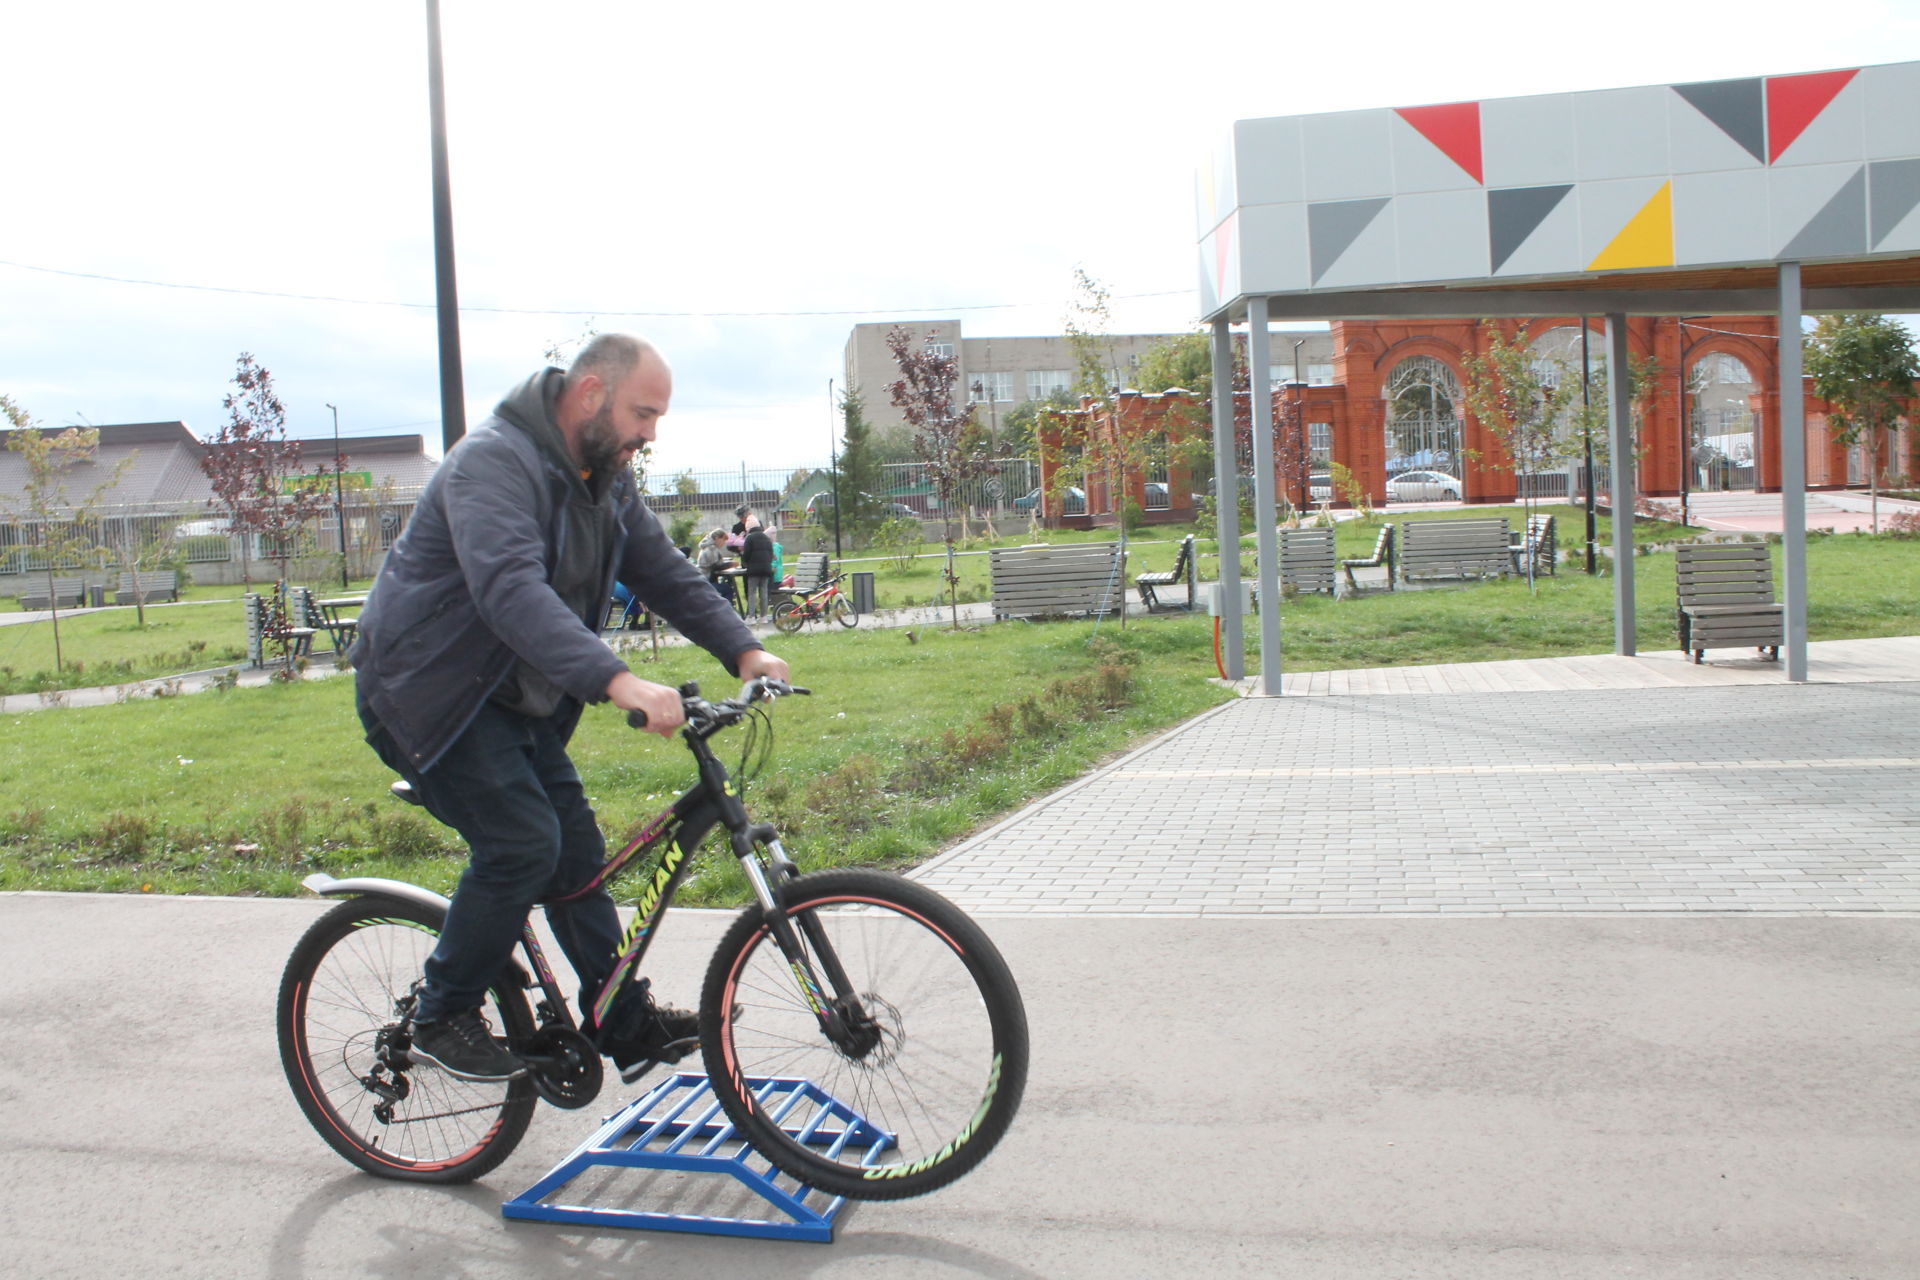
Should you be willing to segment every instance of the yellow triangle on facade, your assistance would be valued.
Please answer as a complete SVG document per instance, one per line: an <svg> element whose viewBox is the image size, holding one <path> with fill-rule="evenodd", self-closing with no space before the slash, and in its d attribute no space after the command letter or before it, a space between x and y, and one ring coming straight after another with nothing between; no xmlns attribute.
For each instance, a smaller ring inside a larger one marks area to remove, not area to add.
<svg viewBox="0 0 1920 1280"><path fill-rule="evenodd" d="M1672 218L1671 182L1663 184L1586 269L1595 271L1675 265Z"/></svg>

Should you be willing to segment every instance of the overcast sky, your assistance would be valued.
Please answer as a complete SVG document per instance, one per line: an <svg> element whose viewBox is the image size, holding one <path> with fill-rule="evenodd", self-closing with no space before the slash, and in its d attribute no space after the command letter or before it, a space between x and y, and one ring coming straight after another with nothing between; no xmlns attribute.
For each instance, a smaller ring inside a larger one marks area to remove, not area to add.
<svg viewBox="0 0 1920 1280"><path fill-rule="evenodd" d="M1018 3L652 4L603 0L443 0L447 98L468 421L591 324L649 334L673 360L678 381L655 467L794 466L824 461L832 426L828 395L852 323L962 317L969 337L1059 333L1078 265L1112 289L1114 332L1169 332L1195 324L1192 170L1236 118L1826 69L1920 58L1920 0L1755 1L1739 7L1626 0L1611 4L1472 3L1109 5ZM418 432L440 445L423 2L418 1L85 3L6 5L0 16L1 77L0 386L45 424L183 420L204 436L217 431L236 355L249 350L273 372L295 437L326 435L334 403L343 435Z"/></svg>

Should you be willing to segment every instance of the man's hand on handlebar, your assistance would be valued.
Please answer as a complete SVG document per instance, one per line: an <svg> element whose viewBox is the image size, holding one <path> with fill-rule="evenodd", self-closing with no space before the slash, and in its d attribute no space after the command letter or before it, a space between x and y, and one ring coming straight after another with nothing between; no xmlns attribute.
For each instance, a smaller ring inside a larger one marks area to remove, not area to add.
<svg viewBox="0 0 1920 1280"><path fill-rule="evenodd" d="M608 700L624 711L644 713L644 729L664 737L671 736L685 721L680 693L674 688L642 680L630 671L622 671L613 677L606 689Z"/></svg>
<svg viewBox="0 0 1920 1280"><path fill-rule="evenodd" d="M788 664L783 660L763 649L749 649L737 656L736 663L739 676L743 683L759 677L768 677L783 683L790 683Z"/></svg>

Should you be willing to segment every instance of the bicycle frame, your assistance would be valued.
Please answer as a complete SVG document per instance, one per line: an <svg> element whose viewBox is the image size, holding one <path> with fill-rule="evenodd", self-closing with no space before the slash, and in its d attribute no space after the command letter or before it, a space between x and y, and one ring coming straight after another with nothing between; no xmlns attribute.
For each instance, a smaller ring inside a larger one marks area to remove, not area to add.
<svg viewBox="0 0 1920 1280"><path fill-rule="evenodd" d="M734 857L740 860L761 906L774 915L776 937L808 989L809 1002L822 1011L826 1001L788 922L778 916L778 886L797 873L770 824L753 823L724 766L707 743L706 736L689 727L682 735L697 759L697 782L647 824L582 887L566 895L540 899L538 907L577 901L603 889L650 855L657 856L610 972L591 1002L594 1027L605 1028L607 1016L628 980L639 973L660 921L692 865L692 857L716 824L728 829ZM545 998L541 1024L575 1025L530 918L523 926L521 944ZM844 977L835 987L846 993Z"/></svg>
<svg viewBox="0 0 1920 1280"><path fill-rule="evenodd" d="M840 577L837 576L812 593L798 596L798 600L807 620L817 620L826 616L826 608L833 599L841 595Z"/></svg>

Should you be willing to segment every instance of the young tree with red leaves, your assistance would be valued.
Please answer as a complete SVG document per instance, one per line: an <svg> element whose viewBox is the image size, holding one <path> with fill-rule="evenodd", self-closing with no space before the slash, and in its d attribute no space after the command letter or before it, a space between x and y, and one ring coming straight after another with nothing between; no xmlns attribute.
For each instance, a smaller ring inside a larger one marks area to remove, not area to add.
<svg viewBox="0 0 1920 1280"><path fill-rule="evenodd" d="M975 421L971 404L957 404L958 364L954 356L940 354L925 341L916 349L908 329L897 325L891 328L885 341L902 376L888 386L891 404L900 410L913 436L913 444L941 511L947 555L945 572L954 628L958 630L954 513L964 484L989 470L989 452Z"/></svg>
<svg viewBox="0 0 1920 1280"><path fill-rule="evenodd" d="M215 493L208 506L227 514L230 535L240 539L243 582L251 585L248 541L255 535L267 544L269 557L279 562L279 580L285 581L296 538L327 506L327 473L317 470L309 479L301 471L301 446L286 439L284 407L274 392L270 372L245 351L237 358L233 392L222 401L230 419L209 444L200 461ZM287 484L295 476L306 482Z"/></svg>

